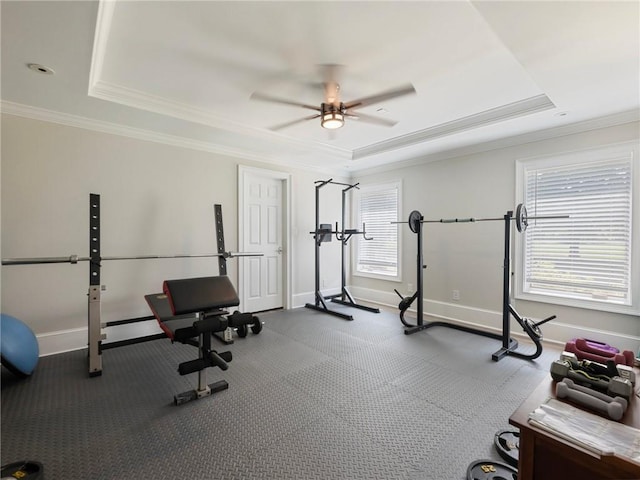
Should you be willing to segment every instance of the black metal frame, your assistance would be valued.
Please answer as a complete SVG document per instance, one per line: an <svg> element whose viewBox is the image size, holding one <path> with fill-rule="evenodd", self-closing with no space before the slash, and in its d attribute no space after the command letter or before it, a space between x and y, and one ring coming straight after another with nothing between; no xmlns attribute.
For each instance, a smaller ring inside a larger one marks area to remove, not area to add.
<svg viewBox="0 0 640 480"><path fill-rule="evenodd" d="M553 319L555 315L536 323L523 318L510 303L511 295L511 223L514 218L513 211L508 211L504 216L503 296L502 303L502 334L476 329L462 325L441 321L424 322L423 313L423 270L425 266L423 262L422 234L424 217L420 216L420 220L411 224L412 229L417 229L417 289L411 297L403 298L396 289L396 293L402 298L400 317L402 323L407 327L403 332L408 335L437 326L450 328L499 340L502 342L502 347L492 355L492 359L496 362L509 355L528 360L532 360L540 356L543 349L538 326ZM510 336L510 316L513 316L534 343L537 350L531 354L518 352L518 342ZM404 318L404 314L416 298L418 300L416 325L409 324Z"/></svg>
<svg viewBox="0 0 640 480"><path fill-rule="evenodd" d="M89 197L89 249L90 253L89 262L88 322L88 346L89 376L93 377L102 375L102 352L106 350L166 338L164 333L154 334L107 343L103 343L104 336L102 332L103 328L146 321L155 320L156 316L146 316L102 323L101 318L101 264L102 260L100 248L100 195L91 193ZM221 204L215 204L214 209L217 246L218 254L219 275L227 275L227 269ZM211 333L214 337L226 344L232 344L231 331L226 331L221 335L217 332Z"/></svg>
<svg viewBox="0 0 640 480"><path fill-rule="evenodd" d="M362 235L365 240L371 240L366 235L366 231L364 223L362 231L345 229L346 211L346 193L354 188L358 188L358 184L348 184L332 181L334 179L315 181L315 231L309 232L314 236L315 244L315 303L306 303L305 307L333 315L348 320L353 320L353 316L329 309L325 300L330 300L335 303L375 313L381 313L378 308L357 304L348 290L346 283L346 261L347 255L346 251L348 242L353 235ZM336 235L336 239L341 242L341 293L325 296L320 289L320 245L327 240L327 234L331 239L331 235ZM319 215L320 189L329 184L339 185L345 187L342 191L341 216L342 225L339 231L337 221L335 231L321 227Z"/></svg>

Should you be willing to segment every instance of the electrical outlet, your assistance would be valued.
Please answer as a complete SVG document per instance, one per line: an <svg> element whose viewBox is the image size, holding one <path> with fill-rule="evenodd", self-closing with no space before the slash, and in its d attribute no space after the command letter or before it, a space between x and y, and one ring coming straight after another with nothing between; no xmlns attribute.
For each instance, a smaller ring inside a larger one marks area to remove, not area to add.
<svg viewBox="0 0 640 480"><path fill-rule="evenodd" d="M414 292L414 287L412 283L408 283L407 287L408 291L409 294L413 294Z"/></svg>
<svg viewBox="0 0 640 480"><path fill-rule="evenodd" d="M452 295L452 299L456 301L459 301L460 299L460 291L458 290L453 290Z"/></svg>

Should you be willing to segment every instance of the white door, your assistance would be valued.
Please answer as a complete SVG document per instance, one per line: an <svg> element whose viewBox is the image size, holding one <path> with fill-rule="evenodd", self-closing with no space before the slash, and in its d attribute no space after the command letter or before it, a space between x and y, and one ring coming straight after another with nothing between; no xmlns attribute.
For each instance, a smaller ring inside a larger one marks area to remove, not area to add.
<svg viewBox="0 0 640 480"><path fill-rule="evenodd" d="M260 252L262 256L244 257L243 277L242 281L244 288L242 309L248 312L256 312L283 307L283 190L284 180L255 171L243 171L242 224L242 252Z"/></svg>

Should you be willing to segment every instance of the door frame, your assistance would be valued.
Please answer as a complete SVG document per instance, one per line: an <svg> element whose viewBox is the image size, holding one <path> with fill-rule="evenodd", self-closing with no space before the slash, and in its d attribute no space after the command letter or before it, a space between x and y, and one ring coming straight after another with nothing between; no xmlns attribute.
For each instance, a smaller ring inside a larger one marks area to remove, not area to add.
<svg viewBox="0 0 640 480"><path fill-rule="evenodd" d="M239 250L243 251L245 236L244 228L245 182L248 176L253 175L282 181L282 209L283 269L282 281L283 303L283 309L290 309L292 304L292 290L291 286L292 272L291 260L292 256L291 220L292 216L291 201L292 177L291 173L246 166L238 164L238 236ZM244 285L244 259L240 258L238 270L238 285L244 287L239 289L241 306L245 303L246 297Z"/></svg>

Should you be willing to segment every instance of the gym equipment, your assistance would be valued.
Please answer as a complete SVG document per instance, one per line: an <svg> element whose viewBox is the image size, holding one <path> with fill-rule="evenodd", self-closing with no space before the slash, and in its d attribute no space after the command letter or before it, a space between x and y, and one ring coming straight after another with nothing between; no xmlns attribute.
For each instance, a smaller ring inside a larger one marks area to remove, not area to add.
<svg viewBox="0 0 640 480"><path fill-rule="evenodd" d="M564 380L556 384L556 397L562 399L567 398L581 405L605 414L612 420L619 421L622 417L625 410L622 403L619 403L616 399L604 400L595 396L591 395L588 389L582 390L572 388L573 383L568 385Z"/></svg>
<svg viewBox="0 0 640 480"><path fill-rule="evenodd" d="M592 389L578 384L569 378L564 378L560 383L564 384L569 388L573 390L579 391L601 400L605 402L609 403L614 401L618 403L622 406L623 411L626 411L628 407L628 403L627 400L619 396L615 397L615 398L598 391Z"/></svg>
<svg viewBox="0 0 640 480"><path fill-rule="evenodd" d="M605 392L610 396L614 397L619 396L629 401L633 393L633 386L630 380L618 376L610 377L606 375L598 374L593 373L580 368L580 366L564 360L557 360L551 363L550 371L551 376L557 383L566 378L573 380L576 384L587 386L591 388Z"/></svg>
<svg viewBox="0 0 640 480"><path fill-rule="evenodd" d="M586 343L585 349L593 353L607 356L613 354L621 352L619 349L608 344L594 340L590 339L581 339ZM570 341L574 342L578 339L575 338Z"/></svg>
<svg viewBox="0 0 640 480"><path fill-rule="evenodd" d="M243 338L247 336L249 327L247 326L251 325L251 331L255 334L259 334L262 330L262 323L259 318L249 313L242 313L236 310L232 315L227 316L228 324L229 328L236 329L239 337Z"/></svg>
<svg viewBox="0 0 640 480"><path fill-rule="evenodd" d="M506 464L486 459L488 460L478 460L471 463L467 470L467 480L517 480L517 470L511 466Z"/></svg>
<svg viewBox="0 0 640 480"><path fill-rule="evenodd" d="M33 480L44 480L44 467L40 462L28 460L20 461L2 466L0 472L0 480L10 479Z"/></svg>
<svg viewBox="0 0 640 480"><path fill-rule="evenodd" d="M214 205L217 245L217 253L196 254L117 256L101 256L100 247L100 195L91 193L89 197L89 246L90 256L82 257L75 255L60 257L8 258L2 259L2 265L18 265L64 263L76 264L80 262L88 261L89 267L88 316L88 339L89 377L102 375L102 351L109 349L164 338L165 334L157 334L108 343L102 343L106 338L103 328L156 319L154 315L101 323L101 291L105 289L100 280L102 261L121 260L133 260L218 257L219 275L227 275L226 262L228 258L259 256L264 254L258 253L226 252L224 244L224 235L222 217L222 206L218 204ZM232 343L231 332L227 330L223 337L215 336L225 343Z"/></svg>
<svg viewBox="0 0 640 480"><path fill-rule="evenodd" d="M331 300L332 302L375 313L381 313L377 308L357 304L346 287L346 278L347 244L353 235L362 235L364 240L373 240L367 236L364 223L361 231L344 228L346 216L346 193L354 188L358 188L358 183L352 185L333 181L334 179L315 181L315 231L309 233L313 235L315 240L315 303L306 303L305 307L333 315L348 320L353 320L353 316L329 309L325 300ZM331 240L333 234L341 243L341 290L339 294L325 296L320 289L320 245ZM339 231L337 221L335 230L331 230L331 224L321 224L319 218L319 211L320 189L329 184L347 187L342 190L342 229Z"/></svg>
<svg viewBox="0 0 640 480"><path fill-rule="evenodd" d="M222 370L228 370L228 363L233 359L230 351L219 353L211 349L211 333L225 331L229 325L224 308L236 306L240 303L236 291L227 276L171 280L165 280L163 284L163 293L146 295L145 298L161 328L171 340L195 346L199 349L199 355L197 359L181 363L178 367L179 374L183 375L198 372L198 388L174 396L174 404L178 405L213 394L228 388L228 383L223 380L207 385L205 368L218 367ZM199 338L196 342L193 337Z"/></svg>
<svg viewBox="0 0 640 480"><path fill-rule="evenodd" d="M541 355L543 348L541 343L542 333L539 327L545 323L556 318L555 314L536 323L529 319L521 316L510 303L511 293L510 272L511 250L510 244L511 236L511 224L514 219L519 232L527 229L529 219L567 218L569 216L546 216L528 217L524 206L519 204L514 218L513 211L509 211L501 218L479 218L426 220L418 210L411 211L407 222L392 222L396 224L408 224L411 231L417 234L417 271L416 291L411 297L404 297L396 290L393 291L402 299L399 305L401 321L405 326L404 334L409 335L436 326L441 326L500 340L503 348L492 354L492 359L497 362L507 355L515 356L522 359L533 360ZM489 221L497 221L504 220L503 298L502 333L498 334L465 326L442 321L424 322L423 313L423 271L426 267L423 262L422 233L424 223L455 223ZM530 355L516 351L518 347L518 342L510 336L510 316L513 316L536 346L536 351ZM415 325L408 322L404 317L405 313L417 298L417 321Z"/></svg>
<svg viewBox="0 0 640 480"><path fill-rule="evenodd" d="M14 374L20 377L29 377L33 372L38 362L39 356L39 347L37 339L33 332L24 322L10 315L2 314L0 317L0 355L1 363L10 371Z"/></svg>
<svg viewBox="0 0 640 480"><path fill-rule="evenodd" d="M500 430L494 436L494 444L497 451L502 458L504 460L512 467L517 468L519 457L519 445L520 433L516 430Z"/></svg>
<svg viewBox="0 0 640 480"><path fill-rule="evenodd" d="M604 344L595 343L594 341L578 338L570 341L565 344L564 350L573 353L581 360L589 360L601 363L605 363L609 360L613 360L617 364L626 365L633 368L635 357L634 352L626 350L620 353L619 350Z"/></svg>
<svg viewBox="0 0 640 480"><path fill-rule="evenodd" d="M617 364L612 360L608 360L603 363L596 362L589 360L579 360L577 356L571 352L563 351L560 356L560 360L567 361L571 364L573 369L581 370L592 375L603 375L609 377L619 376L619 377L627 379L634 385L636 380L635 373L632 368L626 365Z"/></svg>

